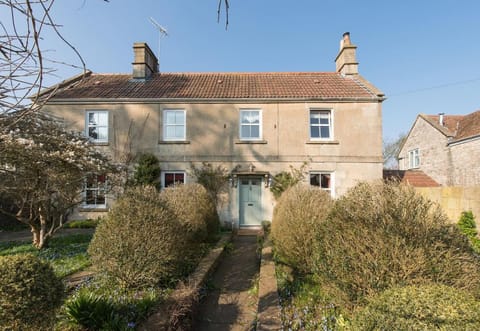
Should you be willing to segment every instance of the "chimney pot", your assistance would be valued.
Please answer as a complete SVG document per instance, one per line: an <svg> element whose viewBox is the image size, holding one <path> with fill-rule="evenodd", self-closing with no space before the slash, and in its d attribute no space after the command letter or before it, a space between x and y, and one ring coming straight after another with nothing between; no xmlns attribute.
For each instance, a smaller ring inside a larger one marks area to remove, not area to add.
<svg viewBox="0 0 480 331"><path fill-rule="evenodd" d="M438 114L439 116L439 124L442 126L444 126L444 117L445 113L440 113Z"/></svg>

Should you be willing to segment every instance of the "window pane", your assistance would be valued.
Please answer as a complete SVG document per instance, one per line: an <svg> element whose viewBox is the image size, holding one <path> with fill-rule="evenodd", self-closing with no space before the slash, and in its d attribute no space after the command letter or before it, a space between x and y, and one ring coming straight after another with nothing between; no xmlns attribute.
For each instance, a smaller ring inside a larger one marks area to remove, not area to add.
<svg viewBox="0 0 480 331"><path fill-rule="evenodd" d="M174 183L174 174L172 173L166 173L164 177L165 179L165 181L164 186L167 187L172 186Z"/></svg>
<svg viewBox="0 0 480 331"><path fill-rule="evenodd" d="M317 126L311 126L311 138L319 138L320 136L320 128Z"/></svg>
<svg viewBox="0 0 480 331"><path fill-rule="evenodd" d="M310 185L315 186L320 186L320 177L319 179L320 175L318 174L311 174L310 177Z"/></svg>
<svg viewBox="0 0 480 331"><path fill-rule="evenodd" d="M184 112L182 111L176 111L175 114L175 124L184 124Z"/></svg>
<svg viewBox="0 0 480 331"><path fill-rule="evenodd" d="M107 126L108 124L108 114L105 112L98 112L100 113L96 113L98 120L97 124L101 126Z"/></svg>
<svg viewBox="0 0 480 331"><path fill-rule="evenodd" d="M88 113L88 124L91 125L96 125L98 123L96 113Z"/></svg>
<svg viewBox="0 0 480 331"><path fill-rule="evenodd" d="M184 135L184 127L182 126L177 126L173 127L175 128L175 138L182 139L183 139Z"/></svg>
<svg viewBox="0 0 480 331"><path fill-rule="evenodd" d="M254 125L250 127L250 137L253 138L259 138L260 136L259 130L259 126L258 125Z"/></svg>
<svg viewBox="0 0 480 331"><path fill-rule="evenodd" d="M327 189L331 188L330 183L331 183L330 178L331 180L331 175L329 174L321 174L321 188L323 189Z"/></svg>
<svg viewBox="0 0 480 331"><path fill-rule="evenodd" d="M318 124L320 123L319 114L312 112L310 115L310 123L313 124Z"/></svg>
<svg viewBox="0 0 480 331"><path fill-rule="evenodd" d="M175 113L171 111L167 111L166 114L166 123L169 124L174 124L175 122Z"/></svg>
<svg viewBox="0 0 480 331"><path fill-rule="evenodd" d="M93 139L98 139L98 137L97 128L95 127L89 127L88 130L88 136Z"/></svg>
<svg viewBox="0 0 480 331"><path fill-rule="evenodd" d="M175 127L173 126L167 126L166 129L166 138L174 138L175 136Z"/></svg>
<svg viewBox="0 0 480 331"><path fill-rule="evenodd" d="M241 137L244 138L250 138L250 126L244 125L242 125L241 130Z"/></svg>
<svg viewBox="0 0 480 331"><path fill-rule="evenodd" d="M329 125L329 119L328 117L326 118L320 118L320 124L327 125Z"/></svg>
<svg viewBox="0 0 480 331"><path fill-rule="evenodd" d="M98 134L96 139L101 140L107 140L108 136L108 128L104 127L99 127L97 128Z"/></svg>
<svg viewBox="0 0 480 331"><path fill-rule="evenodd" d="M328 126L325 126L320 128L321 132L321 138L329 138L330 136L330 131Z"/></svg>
<svg viewBox="0 0 480 331"><path fill-rule="evenodd" d="M241 114L241 123L248 124L254 124L260 123L260 116L259 111L242 111Z"/></svg>
<svg viewBox="0 0 480 331"><path fill-rule="evenodd" d="M251 180L251 185L254 186L259 186L261 182L259 181L261 180Z"/></svg>
<svg viewBox="0 0 480 331"><path fill-rule="evenodd" d="M175 183L179 183L183 184L184 182L184 174L182 173L177 173L174 175L175 181Z"/></svg>

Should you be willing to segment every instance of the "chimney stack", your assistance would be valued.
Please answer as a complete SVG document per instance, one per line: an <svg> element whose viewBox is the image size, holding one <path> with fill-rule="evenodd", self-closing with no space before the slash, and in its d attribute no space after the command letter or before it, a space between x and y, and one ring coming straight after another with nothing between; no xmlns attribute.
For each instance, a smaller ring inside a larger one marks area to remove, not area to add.
<svg viewBox="0 0 480 331"><path fill-rule="evenodd" d="M439 113L439 124L442 126L444 126L444 117L445 113Z"/></svg>
<svg viewBox="0 0 480 331"><path fill-rule="evenodd" d="M344 75L358 75L358 63L356 60L356 46L351 43L350 36L350 32L346 32L343 34L343 38L340 42L340 50L335 60L336 66L336 71Z"/></svg>
<svg viewBox="0 0 480 331"><path fill-rule="evenodd" d="M158 66L158 61L156 57L152 51L146 43L134 43L133 48L134 52L133 73L133 78L141 80L150 78L153 73L157 73L159 71Z"/></svg>

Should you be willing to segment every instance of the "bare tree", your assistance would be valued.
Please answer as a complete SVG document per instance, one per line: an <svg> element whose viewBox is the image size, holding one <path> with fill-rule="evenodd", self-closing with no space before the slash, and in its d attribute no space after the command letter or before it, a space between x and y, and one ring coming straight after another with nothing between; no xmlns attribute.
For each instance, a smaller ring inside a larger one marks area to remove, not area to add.
<svg viewBox="0 0 480 331"><path fill-rule="evenodd" d="M384 139L383 142L383 151L382 149L384 164L384 169L398 169L398 154L406 138L406 133L402 133L395 139L391 140Z"/></svg>
<svg viewBox="0 0 480 331"><path fill-rule="evenodd" d="M218 0L217 18L217 22L221 21L220 20L222 6L222 2L224 4L225 8L225 29L229 28L228 27L229 21L229 0Z"/></svg>
<svg viewBox="0 0 480 331"><path fill-rule="evenodd" d="M9 13L9 19L0 22L0 114L22 110L24 115L28 115L31 111L40 109L44 103L48 101L49 97L55 93L56 89L51 89L40 97L40 92L46 87L45 82L46 75L51 75L61 66L69 66L79 68L86 72L85 63L77 50L62 35L51 14L55 0L0 0L0 10L5 13ZM49 52L43 47L44 35L48 34L53 35L59 39L76 54L78 64L67 64L48 56Z"/></svg>

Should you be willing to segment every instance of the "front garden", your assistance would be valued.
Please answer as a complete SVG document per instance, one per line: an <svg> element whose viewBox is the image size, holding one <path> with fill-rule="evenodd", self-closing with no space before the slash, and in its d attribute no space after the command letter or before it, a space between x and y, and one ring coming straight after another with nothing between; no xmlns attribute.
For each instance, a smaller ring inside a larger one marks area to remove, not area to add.
<svg viewBox="0 0 480 331"><path fill-rule="evenodd" d="M53 238L47 247L39 250L30 244L8 243L0 245L0 324L2 328L17 330L105 330L134 330L166 299L178 283L189 275L218 238L219 222L215 207L207 191L200 184L185 184L157 192L155 187L143 186L129 188L118 200L105 219L99 222L93 236L81 235ZM71 274L88 267L95 272L95 276L73 289L65 290L64 282Z"/></svg>
<svg viewBox="0 0 480 331"><path fill-rule="evenodd" d="M476 251L476 232L471 221L474 216L467 213L462 216L461 228L450 224L440 209L407 187L392 183L365 184L361 183L334 202L326 193L311 187L295 186L282 194L275 209L271 232L277 263L277 275L285 330L476 330L480 324L480 261Z"/></svg>

